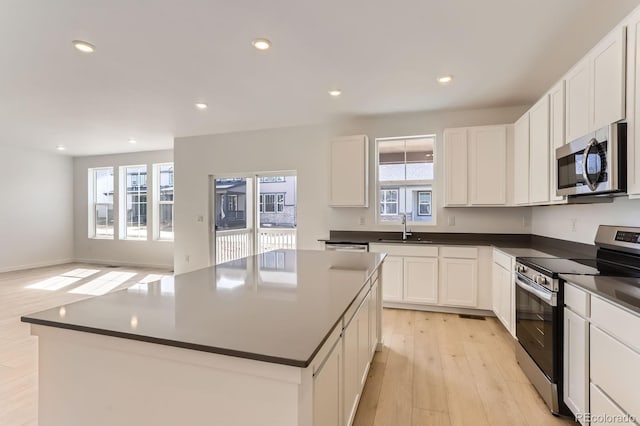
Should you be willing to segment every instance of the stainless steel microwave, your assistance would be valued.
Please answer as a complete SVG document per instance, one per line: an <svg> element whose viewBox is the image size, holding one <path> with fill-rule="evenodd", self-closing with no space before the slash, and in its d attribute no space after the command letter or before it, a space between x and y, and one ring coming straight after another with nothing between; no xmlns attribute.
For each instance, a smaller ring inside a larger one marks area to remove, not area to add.
<svg viewBox="0 0 640 426"><path fill-rule="evenodd" d="M620 192L626 192L626 146L627 128L626 123L614 123L589 134L561 147L556 150L557 184L557 195L595 195Z"/></svg>

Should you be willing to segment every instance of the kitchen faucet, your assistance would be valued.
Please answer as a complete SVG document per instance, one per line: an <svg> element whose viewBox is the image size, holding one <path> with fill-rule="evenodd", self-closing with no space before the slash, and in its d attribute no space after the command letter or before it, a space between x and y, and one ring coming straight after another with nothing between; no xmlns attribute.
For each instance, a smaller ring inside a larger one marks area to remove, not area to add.
<svg viewBox="0 0 640 426"><path fill-rule="evenodd" d="M406 214L402 214L402 223L403 227L402 240L404 241L408 239L406 238L412 235L412 232L408 232L407 229L407 218Z"/></svg>

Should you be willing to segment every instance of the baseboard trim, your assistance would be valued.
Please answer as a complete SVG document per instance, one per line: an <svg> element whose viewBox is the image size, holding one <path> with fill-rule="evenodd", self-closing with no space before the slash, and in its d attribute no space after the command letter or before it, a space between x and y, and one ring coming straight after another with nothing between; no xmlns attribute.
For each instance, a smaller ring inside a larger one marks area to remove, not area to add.
<svg viewBox="0 0 640 426"><path fill-rule="evenodd" d="M39 268L51 266L55 266L74 262L74 259L69 258L67 259L60 259L49 261L33 263L33 264L20 265L0 268L0 273L20 271Z"/></svg>
<svg viewBox="0 0 640 426"><path fill-rule="evenodd" d="M491 311L482 309L450 307L430 305L425 305L406 303L387 302L383 302L383 308L390 308L422 311L459 314L469 314L483 316L490 316L495 317L495 314Z"/></svg>
<svg viewBox="0 0 640 426"><path fill-rule="evenodd" d="M141 267L161 269L173 270L173 264L153 264L149 263L129 262L125 262L117 260L93 259L82 258L78 258L73 260L73 262L80 263L85 263L101 265L109 265L129 267Z"/></svg>

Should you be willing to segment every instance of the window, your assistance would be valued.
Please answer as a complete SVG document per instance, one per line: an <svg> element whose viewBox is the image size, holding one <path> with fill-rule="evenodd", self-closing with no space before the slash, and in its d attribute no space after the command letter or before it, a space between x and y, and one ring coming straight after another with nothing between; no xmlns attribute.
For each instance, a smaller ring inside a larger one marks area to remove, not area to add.
<svg viewBox="0 0 640 426"><path fill-rule="evenodd" d="M287 179L283 176L267 176L265 177L260 177L259 180L260 183L266 183L285 182L286 180Z"/></svg>
<svg viewBox="0 0 640 426"><path fill-rule="evenodd" d="M431 215L431 191L418 191L417 195L418 197L418 215L423 216L427 216Z"/></svg>
<svg viewBox="0 0 640 426"><path fill-rule="evenodd" d="M398 215L398 189L382 189L380 192L380 215L385 216L394 215Z"/></svg>
<svg viewBox="0 0 640 426"><path fill-rule="evenodd" d="M124 172L122 182L125 185L121 194L125 194L123 205L123 217L126 221L124 232L123 238L128 239L147 240L147 166L127 166L123 168Z"/></svg>
<svg viewBox="0 0 640 426"><path fill-rule="evenodd" d="M377 153L378 201L379 207L378 222L400 222L405 215L409 222L434 223L432 204L432 198L434 174L434 155L435 135L417 137L380 139L376 141Z"/></svg>
<svg viewBox="0 0 640 426"><path fill-rule="evenodd" d="M284 213L285 193L265 193L260 195L259 204L259 209L260 213Z"/></svg>
<svg viewBox="0 0 640 426"><path fill-rule="evenodd" d="M113 211L114 181L113 168L98 168L94 169L89 169L90 193L90 199L92 202L92 207L90 210L89 225L90 223L89 238L108 238L113 239L114 235L114 218Z"/></svg>
<svg viewBox="0 0 640 426"><path fill-rule="evenodd" d="M158 239L163 240L174 240L174 167L172 163L170 164L163 164L157 165L157 179L159 184L157 188L158 198L157 210L158 224Z"/></svg>

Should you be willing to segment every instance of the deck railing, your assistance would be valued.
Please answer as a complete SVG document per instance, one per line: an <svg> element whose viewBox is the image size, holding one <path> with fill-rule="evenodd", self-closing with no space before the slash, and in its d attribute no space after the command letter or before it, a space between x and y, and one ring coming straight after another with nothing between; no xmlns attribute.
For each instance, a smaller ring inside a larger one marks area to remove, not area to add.
<svg viewBox="0 0 640 426"><path fill-rule="evenodd" d="M252 237L253 230L249 229L241 229L237 230L216 231L216 264L219 264L251 255L253 250ZM279 249L296 249L296 229L278 228L259 228L256 248L258 253Z"/></svg>

